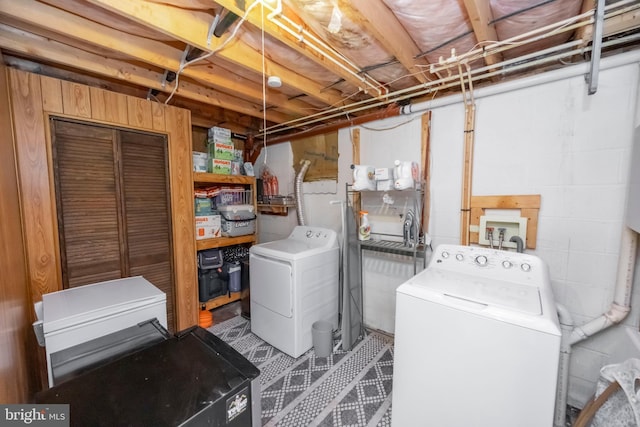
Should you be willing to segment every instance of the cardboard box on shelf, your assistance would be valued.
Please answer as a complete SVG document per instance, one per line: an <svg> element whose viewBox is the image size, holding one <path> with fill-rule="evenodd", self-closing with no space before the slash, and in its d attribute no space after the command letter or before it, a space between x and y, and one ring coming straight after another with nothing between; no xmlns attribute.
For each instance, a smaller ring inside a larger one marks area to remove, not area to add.
<svg viewBox="0 0 640 427"><path fill-rule="evenodd" d="M198 152L194 151L192 155L193 167L193 171L198 172L207 172L207 166L208 154L203 152Z"/></svg>
<svg viewBox="0 0 640 427"><path fill-rule="evenodd" d="M231 130L226 128L219 127L215 127L215 126L208 129L208 138L210 139L225 140L230 141L231 139Z"/></svg>
<svg viewBox="0 0 640 427"><path fill-rule="evenodd" d="M389 168L375 168L375 180L379 181L384 180L393 180L393 169Z"/></svg>
<svg viewBox="0 0 640 427"><path fill-rule="evenodd" d="M227 160L223 160L214 158L209 160L210 167L209 168L209 172L216 174L220 174L229 175L231 172L231 161Z"/></svg>
<svg viewBox="0 0 640 427"><path fill-rule="evenodd" d="M213 202L211 198L205 197L204 198L200 197L196 197L194 200L194 208L196 216L208 216L212 214L213 210Z"/></svg>
<svg viewBox="0 0 640 427"><path fill-rule="evenodd" d="M204 239L221 237L221 215L209 215L205 216L195 216L196 232L196 240L200 240Z"/></svg>
<svg viewBox="0 0 640 427"><path fill-rule="evenodd" d="M233 144L228 143L214 142L209 142L208 151L209 149L209 157L212 158L224 160L234 160L234 148Z"/></svg>

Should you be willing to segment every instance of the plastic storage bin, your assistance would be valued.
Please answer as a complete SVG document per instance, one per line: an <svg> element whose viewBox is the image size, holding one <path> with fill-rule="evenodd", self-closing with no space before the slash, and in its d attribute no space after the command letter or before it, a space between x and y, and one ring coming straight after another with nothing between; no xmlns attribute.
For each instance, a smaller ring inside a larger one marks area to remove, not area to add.
<svg viewBox="0 0 640 427"><path fill-rule="evenodd" d="M256 217L253 205L244 204L246 205L239 205L219 206L218 210L221 216L221 230L223 236L232 237L247 235L255 233L255 227Z"/></svg>

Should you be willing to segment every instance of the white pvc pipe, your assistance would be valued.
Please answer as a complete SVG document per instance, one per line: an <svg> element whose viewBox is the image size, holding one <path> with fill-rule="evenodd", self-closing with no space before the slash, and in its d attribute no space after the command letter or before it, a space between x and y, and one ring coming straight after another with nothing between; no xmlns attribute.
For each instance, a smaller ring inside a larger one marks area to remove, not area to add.
<svg viewBox="0 0 640 427"><path fill-rule="evenodd" d="M474 98L477 99L553 82L584 75L589 72L589 63L580 64L561 69L539 74L526 78L498 84L474 90ZM411 114L463 102L462 93L450 96L436 99L401 107L401 114ZM600 70L611 69L630 64L640 62L640 51L636 50L601 59L600 64Z"/></svg>
<svg viewBox="0 0 640 427"><path fill-rule="evenodd" d="M562 332L561 347L556 398L556 404L554 420L554 427L564 427L566 423L566 409L568 394L569 365L572 346L622 321L630 311L630 306L636 257L638 233L628 227L624 227L621 239L617 273L614 294L614 298L609 311L579 327L575 327L569 311L562 305L556 304Z"/></svg>
<svg viewBox="0 0 640 427"><path fill-rule="evenodd" d="M569 368L571 352L570 336L573 330L574 322L568 309L563 305L556 303L557 312L562 333L561 340L558 375L557 376L558 380L556 394L556 403L554 417L554 427L566 427L566 408L568 391Z"/></svg>
<svg viewBox="0 0 640 427"><path fill-rule="evenodd" d="M265 129L267 134L281 132L298 126L309 125L314 123L389 104L388 100L367 99L350 104L347 109L336 108L274 125ZM574 50L558 54L552 57L547 57L534 61L513 66L503 71L499 70L481 74L485 71L511 64L519 60L520 58L508 60L501 63L483 67L472 71L474 81L484 80L490 77L530 67L534 65L540 65L559 60L574 55L583 53L583 49L574 49ZM390 98L395 102L422 95L429 95L435 91L459 85L459 75L454 75L438 81L431 82L408 88L403 89L390 93ZM420 103L401 107L400 114L408 114L455 103L462 102L461 94L449 97L439 98L433 101L427 101L427 107L422 106L426 103ZM622 39L618 39L604 43L607 47L617 45L629 41L637 39L638 35L631 35ZM539 52L551 52L576 46L576 41L557 46ZM500 93L507 92L511 90L498 91L499 85L490 87ZM560 80L567 77L559 77L548 81ZM586 74L586 72L579 71L575 75ZM546 76L559 70L543 74ZM521 57L526 58L533 55L529 54ZM532 86L523 82L526 87ZM480 94L485 93L480 88ZM477 91L474 89L474 98ZM511 82L517 84L522 82Z"/></svg>
<svg viewBox="0 0 640 427"><path fill-rule="evenodd" d="M628 227L624 227L621 240L621 246L620 250L614 299L608 311L583 325L574 328L570 338L570 344L573 345L588 338L601 331L621 322L628 314L630 310L631 293L633 284L633 277L635 266L637 243L637 233Z"/></svg>

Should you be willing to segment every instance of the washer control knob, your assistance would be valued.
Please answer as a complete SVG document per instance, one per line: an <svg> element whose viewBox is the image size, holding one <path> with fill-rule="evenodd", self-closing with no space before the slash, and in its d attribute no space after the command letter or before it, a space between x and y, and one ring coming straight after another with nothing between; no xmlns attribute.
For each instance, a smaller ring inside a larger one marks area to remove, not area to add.
<svg viewBox="0 0 640 427"><path fill-rule="evenodd" d="M444 250L441 254L442 258L447 259L449 257L449 253L445 251Z"/></svg>
<svg viewBox="0 0 640 427"><path fill-rule="evenodd" d="M487 257L483 255L480 255L475 258L475 261L478 265L483 266L487 265L488 261Z"/></svg>
<svg viewBox="0 0 640 427"><path fill-rule="evenodd" d="M528 272L532 269L531 268L530 264L526 263L522 263L524 264L521 264L521 268L524 272Z"/></svg>
<svg viewBox="0 0 640 427"><path fill-rule="evenodd" d="M312 230L308 230L306 233L306 237L309 238L311 238L313 236L313 232Z"/></svg>
<svg viewBox="0 0 640 427"><path fill-rule="evenodd" d="M318 238L321 236L321 232L319 232L316 234L316 238L317 236Z"/></svg>
<svg viewBox="0 0 640 427"><path fill-rule="evenodd" d="M456 260L461 261L465 258L464 257L463 254L459 253L457 254L456 255Z"/></svg>
<svg viewBox="0 0 640 427"><path fill-rule="evenodd" d="M505 259L502 263L502 266L506 269L508 269L512 267L513 265L510 261L506 260Z"/></svg>

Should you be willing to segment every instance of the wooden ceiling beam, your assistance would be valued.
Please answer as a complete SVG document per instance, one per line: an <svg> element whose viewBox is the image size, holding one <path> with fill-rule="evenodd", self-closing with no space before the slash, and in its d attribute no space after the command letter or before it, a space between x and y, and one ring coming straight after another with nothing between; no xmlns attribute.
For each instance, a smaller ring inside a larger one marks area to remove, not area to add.
<svg viewBox="0 0 640 427"><path fill-rule="evenodd" d="M90 2L116 13L182 41L205 52L212 51L227 38L213 38L210 44L207 38L208 30L214 18L210 15L208 19L203 14L152 2L140 1L100 0L89 0ZM313 80L294 72L265 57L265 65L268 75L278 75L286 85L330 105L343 104L344 100L341 94L334 90L327 90L320 84ZM263 71L262 66L263 56L236 38L227 48L218 51L215 55L237 65L248 69L261 75ZM234 7L240 16L244 13Z"/></svg>
<svg viewBox="0 0 640 427"><path fill-rule="evenodd" d="M499 41L494 25L492 24L493 16L489 0L463 0L465 8L471 22L476 39L479 44L483 44L489 42ZM501 53L497 53L483 57L487 66L490 66L503 61L503 57Z"/></svg>
<svg viewBox="0 0 640 427"><path fill-rule="evenodd" d="M608 37L613 35L640 28L640 11L636 9L617 14L611 17L605 18L603 30L603 37ZM574 38L582 40L582 46L588 46L592 41L594 28L593 24L589 24L577 29ZM587 13L595 8L594 0L583 0L581 14Z"/></svg>
<svg viewBox="0 0 640 427"><path fill-rule="evenodd" d="M0 13L31 25L104 48L118 53L125 52L132 58L160 68L175 71L179 70L182 52L163 43L134 35L125 33L80 17L60 9L40 3L17 2L9 0L0 0ZM220 69L210 63L206 70L197 67L184 69L183 74L218 90L237 93L245 99L255 100L256 105L261 105L262 95L262 86L233 75L226 70ZM300 101L291 102L283 94L277 94L270 100L282 110L295 116L305 116L310 105ZM58 2L72 7L75 3L63 1ZM234 105L225 105L224 108L234 110Z"/></svg>
<svg viewBox="0 0 640 427"><path fill-rule="evenodd" d="M12 55L5 51L3 58L5 64L10 67L67 81L76 82L89 86L144 99L148 94L148 88L119 80L97 75L81 70L73 70L68 67L43 61L39 62ZM261 119L253 117L181 97L177 97L174 106L186 109L191 112L191 120L193 125L207 128L222 123L240 133L258 132L262 125Z"/></svg>
<svg viewBox="0 0 640 427"><path fill-rule="evenodd" d="M295 37L272 21L267 17L272 11L266 7L264 10L264 21L262 17L261 7L260 6L253 9L247 16L247 20L257 28L261 28L264 22L264 33L278 40L289 48L305 57L351 84L362 89L365 93L375 97L379 93L372 93L372 89L365 83L365 78L356 74L362 70L357 69L354 65L346 61L340 53L334 50L331 54L332 58L341 65L337 64L309 46L310 40L305 40L301 41L298 37ZM240 7L236 0L214 0L215 2L238 16L244 16L247 8L247 3L244 3L244 7ZM382 85L367 75L369 82L380 88ZM282 19L278 17L275 19ZM294 20L299 18L295 17Z"/></svg>
<svg viewBox="0 0 640 427"><path fill-rule="evenodd" d="M172 91L172 85L162 86L162 74L131 65L125 62L111 59L79 50L5 25L0 23L0 47L8 51L67 66L71 63L74 68L164 92ZM256 105L248 102L210 89L206 89L184 80L176 94L185 98L226 109L227 105L234 104L234 110L255 117L263 117L262 113ZM278 124L292 119L292 117L276 112L267 111L267 119Z"/></svg>
<svg viewBox="0 0 640 427"><path fill-rule="evenodd" d="M351 0L351 6L355 8L365 19L360 22L385 48L389 52L410 72L413 77L421 83L425 83L430 81L429 62L423 58L415 59L421 53L419 48L411 37L388 7L380 0Z"/></svg>

